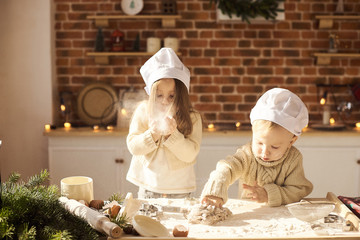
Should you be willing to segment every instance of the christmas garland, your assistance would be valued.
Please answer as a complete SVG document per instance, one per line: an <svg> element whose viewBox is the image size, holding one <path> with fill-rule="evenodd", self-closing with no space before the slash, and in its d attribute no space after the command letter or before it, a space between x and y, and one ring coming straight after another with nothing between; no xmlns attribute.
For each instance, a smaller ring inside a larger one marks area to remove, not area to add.
<svg viewBox="0 0 360 240"><path fill-rule="evenodd" d="M278 12L283 12L285 9L279 9L279 4L285 0L210 0L210 5L214 3L220 9L223 14L228 15L231 19L233 14L237 16L237 17L241 17L242 21L246 21L246 22L250 23L250 19L260 16L264 17L267 20L271 20L269 19L275 20Z"/></svg>

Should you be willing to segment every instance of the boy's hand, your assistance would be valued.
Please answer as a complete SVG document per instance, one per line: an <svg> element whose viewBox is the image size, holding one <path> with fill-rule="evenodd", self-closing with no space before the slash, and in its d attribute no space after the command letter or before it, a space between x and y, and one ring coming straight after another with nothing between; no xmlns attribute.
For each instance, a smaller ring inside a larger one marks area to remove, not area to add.
<svg viewBox="0 0 360 240"><path fill-rule="evenodd" d="M224 203L223 199L219 197L208 195L209 196L205 196L201 201L202 204L210 205L221 208Z"/></svg>
<svg viewBox="0 0 360 240"><path fill-rule="evenodd" d="M259 203L268 202L268 196L266 190L262 187L258 186L256 182L255 181L255 186L252 186L245 184L242 185L244 189L250 191L250 195L252 199L253 200L259 202Z"/></svg>

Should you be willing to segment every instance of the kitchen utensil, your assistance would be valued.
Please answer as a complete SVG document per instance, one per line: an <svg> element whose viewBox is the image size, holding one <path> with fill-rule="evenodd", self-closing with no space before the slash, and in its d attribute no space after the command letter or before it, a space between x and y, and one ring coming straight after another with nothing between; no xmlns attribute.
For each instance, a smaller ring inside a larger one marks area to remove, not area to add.
<svg viewBox="0 0 360 240"><path fill-rule="evenodd" d="M67 197L68 199L83 200L89 203L94 199L93 186L93 179L89 177L83 176L70 176L72 177L68 177L61 179L61 194L63 197Z"/></svg>
<svg viewBox="0 0 360 240"><path fill-rule="evenodd" d="M120 128L128 128L129 126L130 120L135 110L142 101L148 98L148 97L146 93L142 88L142 90L138 90L131 86L130 88L124 91L119 94L119 98L120 104L118 109L117 118L117 127Z"/></svg>
<svg viewBox="0 0 360 240"><path fill-rule="evenodd" d="M133 226L138 233L142 236L147 237L169 237L170 235L168 229L158 221L149 217L142 215L136 215L135 217L134 215L132 222Z"/></svg>
<svg viewBox="0 0 360 240"><path fill-rule="evenodd" d="M103 214L88 207L75 200L69 199L65 197L60 197L59 199L60 203L62 203L66 209L75 215L81 218L82 218L89 223L92 227L98 231L105 233L111 237L116 239L121 237L120 236L122 235L123 231L118 225L110 221L109 218L104 215Z"/></svg>
<svg viewBox="0 0 360 240"><path fill-rule="evenodd" d="M335 206L335 204L331 202L325 201L302 201L298 202L286 205L287 209L289 210L292 215L300 220L307 222L313 222L320 219L325 217L334 210Z"/></svg>
<svg viewBox="0 0 360 240"><path fill-rule="evenodd" d="M78 114L81 120L91 125L96 124L106 124L112 121L116 115L117 109L115 105L118 101L118 97L116 92L113 87L107 84L103 83L92 83L85 86L80 92L78 96L77 102L78 110Z"/></svg>
<svg viewBox="0 0 360 240"><path fill-rule="evenodd" d="M119 213L120 215L125 216L131 219L131 218L135 216L140 208L143 202L143 201L138 199L134 199L132 193L130 192L128 192L125 198Z"/></svg>

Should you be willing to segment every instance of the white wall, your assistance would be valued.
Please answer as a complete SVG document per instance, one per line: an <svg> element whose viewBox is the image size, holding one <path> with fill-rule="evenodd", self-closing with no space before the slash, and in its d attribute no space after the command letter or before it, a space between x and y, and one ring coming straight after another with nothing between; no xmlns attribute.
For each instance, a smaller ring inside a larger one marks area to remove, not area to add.
<svg viewBox="0 0 360 240"><path fill-rule="evenodd" d="M51 12L52 1L44 0L0 0L0 137L3 146L0 148L1 174L2 181L8 178L9 174L14 171L19 172L24 180L48 167L47 146L47 138L42 135L45 123L52 123L52 49L52 16Z"/></svg>

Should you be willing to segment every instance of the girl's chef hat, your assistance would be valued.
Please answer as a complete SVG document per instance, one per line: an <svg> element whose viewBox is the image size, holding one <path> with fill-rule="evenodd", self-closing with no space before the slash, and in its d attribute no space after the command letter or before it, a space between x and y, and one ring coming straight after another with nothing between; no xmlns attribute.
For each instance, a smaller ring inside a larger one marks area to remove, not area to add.
<svg viewBox="0 0 360 240"><path fill-rule="evenodd" d="M299 97L290 91L286 89L278 88L273 88L264 93L258 100L255 106L251 111L250 116L251 124L256 120L266 120L271 121L278 124L297 136L301 134L302 130L308 123L308 111L305 105Z"/></svg>
<svg viewBox="0 0 360 240"><path fill-rule="evenodd" d="M179 80L183 82L189 91L190 79L190 72L186 66L182 63L172 48L161 48L158 52L154 54L151 58L146 61L144 65L140 68L140 72L146 85L145 89L148 95L150 95L151 88L154 82L160 79L165 78L174 78Z"/></svg>

